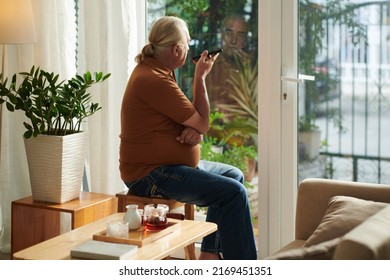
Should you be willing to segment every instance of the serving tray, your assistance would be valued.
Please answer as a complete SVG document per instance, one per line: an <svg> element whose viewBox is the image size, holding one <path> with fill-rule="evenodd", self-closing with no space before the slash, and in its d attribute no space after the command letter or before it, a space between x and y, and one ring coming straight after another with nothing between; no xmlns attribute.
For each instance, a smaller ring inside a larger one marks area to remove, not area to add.
<svg viewBox="0 0 390 280"><path fill-rule="evenodd" d="M141 227L140 229L133 231L129 231L128 237L117 237L107 236L106 230L93 235L93 240L95 240L115 243L128 244L136 245L140 247L146 244L148 244L158 239L171 233L175 230L179 228L180 224L180 220L169 219L167 228L157 231L148 231Z"/></svg>

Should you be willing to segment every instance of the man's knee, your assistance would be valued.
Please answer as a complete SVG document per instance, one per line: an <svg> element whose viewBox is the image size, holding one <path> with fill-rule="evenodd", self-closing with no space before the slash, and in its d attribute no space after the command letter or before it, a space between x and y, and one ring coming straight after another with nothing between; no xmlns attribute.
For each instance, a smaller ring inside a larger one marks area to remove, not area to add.
<svg viewBox="0 0 390 280"><path fill-rule="evenodd" d="M246 200L248 195L248 193L246 187L240 182L236 181L231 184L233 184L232 187L234 191L234 195L237 196L242 197L242 199Z"/></svg>
<svg viewBox="0 0 390 280"><path fill-rule="evenodd" d="M229 177L234 179L242 184L244 183L244 175L242 171L236 167L232 166L232 167L229 171L229 175L228 175Z"/></svg>

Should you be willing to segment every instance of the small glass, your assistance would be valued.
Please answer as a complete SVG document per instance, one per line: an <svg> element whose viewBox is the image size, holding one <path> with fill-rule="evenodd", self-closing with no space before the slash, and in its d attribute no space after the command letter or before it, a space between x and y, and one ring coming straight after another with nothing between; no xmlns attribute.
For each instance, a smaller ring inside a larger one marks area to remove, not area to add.
<svg viewBox="0 0 390 280"><path fill-rule="evenodd" d="M106 232L107 236L120 238L124 238L128 237L129 229L129 223L125 221L121 220L115 220L107 223Z"/></svg>
<svg viewBox="0 0 390 280"><path fill-rule="evenodd" d="M149 204L144 207L144 225L146 230L151 231L156 231L165 229L168 225L168 220L166 214L167 214L169 210L169 206L164 204Z"/></svg>

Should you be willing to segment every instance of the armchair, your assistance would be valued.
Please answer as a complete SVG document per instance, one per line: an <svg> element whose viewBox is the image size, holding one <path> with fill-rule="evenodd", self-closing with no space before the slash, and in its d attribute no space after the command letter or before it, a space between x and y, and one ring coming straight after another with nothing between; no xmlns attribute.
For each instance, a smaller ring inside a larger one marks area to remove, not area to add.
<svg viewBox="0 0 390 280"><path fill-rule="evenodd" d="M390 186L386 185L311 178L303 180L299 187L297 199L295 239L267 259L390 259Z"/></svg>

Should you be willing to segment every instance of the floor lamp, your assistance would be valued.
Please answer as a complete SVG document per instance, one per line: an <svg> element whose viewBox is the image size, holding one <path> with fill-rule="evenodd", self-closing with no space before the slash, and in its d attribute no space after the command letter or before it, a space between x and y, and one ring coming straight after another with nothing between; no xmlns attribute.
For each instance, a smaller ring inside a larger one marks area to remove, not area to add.
<svg viewBox="0 0 390 280"><path fill-rule="evenodd" d="M33 43L36 41L35 26L32 7L31 0L0 0L0 45L2 45L2 61L1 65L2 83L5 78L5 68L6 46L8 44L20 44ZM2 104L0 104L0 164L1 162L2 126ZM1 208L1 203L0 205L0 235L1 237L3 226Z"/></svg>

